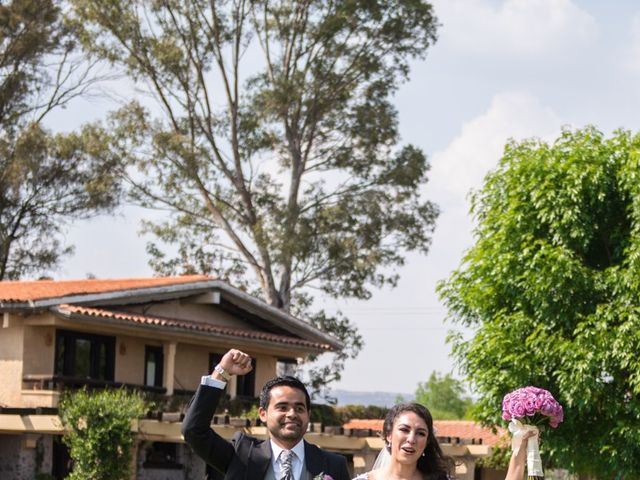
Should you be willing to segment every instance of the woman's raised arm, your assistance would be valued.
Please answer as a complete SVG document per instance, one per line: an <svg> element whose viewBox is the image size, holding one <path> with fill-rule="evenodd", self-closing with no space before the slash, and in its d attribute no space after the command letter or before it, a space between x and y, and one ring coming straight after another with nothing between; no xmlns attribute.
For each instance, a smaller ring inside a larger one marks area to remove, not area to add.
<svg viewBox="0 0 640 480"><path fill-rule="evenodd" d="M512 454L505 480L522 480L523 478L526 467L528 437L529 438L537 434L533 432L527 432L523 437L519 450L517 454Z"/></svg>

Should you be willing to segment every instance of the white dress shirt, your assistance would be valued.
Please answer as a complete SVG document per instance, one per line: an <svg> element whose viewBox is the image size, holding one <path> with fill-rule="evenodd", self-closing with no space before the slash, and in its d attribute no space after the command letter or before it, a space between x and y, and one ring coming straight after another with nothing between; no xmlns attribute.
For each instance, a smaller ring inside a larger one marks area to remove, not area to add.
<svg viewBox="0 0 640 480"><path fill-rule="evenodd" d="M201 377L201 385L204 385L216 388L223 389L226 387L227 383L213 378L209 375L206 375Z"/></svg>
<svg viewBox="0 0 640 480"><path fill-rule="evenodd" d="M293 479L297 480L301 479L305 458L304 445L304 441L302 440L291 449L294 454L292 458L292 469ZM282 467L280 461L280 455L283 449L270 439L272 454L272 459L271 459L273 471L276 479L280 479Z"/></svg>

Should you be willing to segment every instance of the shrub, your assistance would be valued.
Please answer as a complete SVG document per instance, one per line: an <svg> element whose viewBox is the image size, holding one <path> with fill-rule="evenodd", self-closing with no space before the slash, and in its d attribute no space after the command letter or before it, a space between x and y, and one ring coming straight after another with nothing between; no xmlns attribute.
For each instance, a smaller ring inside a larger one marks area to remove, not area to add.
<svg viewBox="0 0 640 480"><path fill-rule="evenodd" d="M65 427L64 442L69 448L74 465L69 480L129 480L135 434L131 430L132 421L143 416L146 411L146 403L139 393L122 389L114 390L92 391L81 390L65 395L60 405L60 415Z"/></svg>

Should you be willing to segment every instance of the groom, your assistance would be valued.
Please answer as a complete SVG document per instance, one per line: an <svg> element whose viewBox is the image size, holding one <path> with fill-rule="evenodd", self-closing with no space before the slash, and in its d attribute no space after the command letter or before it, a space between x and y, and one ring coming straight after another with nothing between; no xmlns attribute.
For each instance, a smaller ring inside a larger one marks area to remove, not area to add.
<svg viewBox="0 0 640 480"><path fill-rule="evenodd" d="M225 479L268 480L310 480L321 479L350 480L345 458L341 455L324 451L303 440L309 421L310 398L304 384L294 377L278 377L267 382L262 389L260 397L259 416L269 432L269 439L263 441L240 432L236 433L230 442L219 436L210 426L212 418L225 387L232 375L244 375L252 371L251 358L240 350L232 349L225 354L209 376L204 376L198 389L190 404L182 425L182 432L185 440L200 457L223 474Z"/></svg>

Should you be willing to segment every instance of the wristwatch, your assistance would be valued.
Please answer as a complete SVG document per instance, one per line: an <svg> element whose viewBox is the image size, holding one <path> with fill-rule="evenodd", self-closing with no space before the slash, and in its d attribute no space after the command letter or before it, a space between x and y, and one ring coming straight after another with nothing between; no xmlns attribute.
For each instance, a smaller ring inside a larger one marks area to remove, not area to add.
<svg viewBox="0 0 640 480"><path fill-rule="evenodd" d="M214 371L215 371L221 375L227 382L231 379L231 376L227 371L223 370L225 369L218 364L214 366Z"/></svg>

